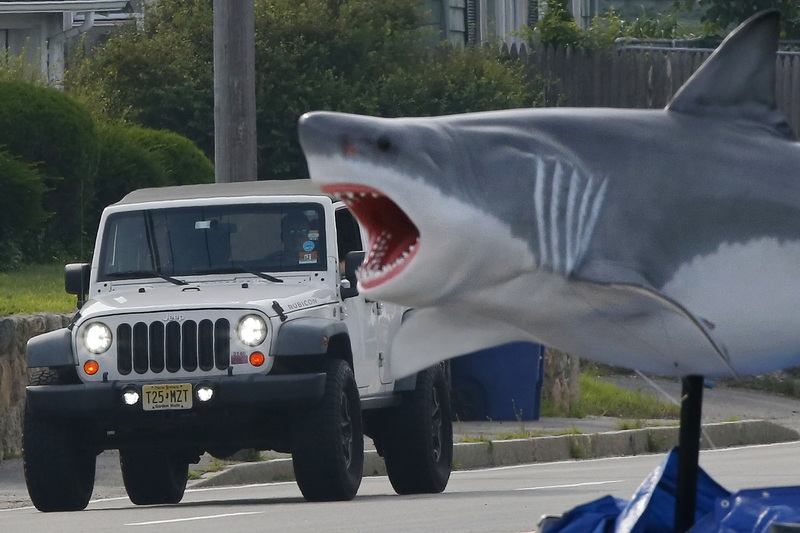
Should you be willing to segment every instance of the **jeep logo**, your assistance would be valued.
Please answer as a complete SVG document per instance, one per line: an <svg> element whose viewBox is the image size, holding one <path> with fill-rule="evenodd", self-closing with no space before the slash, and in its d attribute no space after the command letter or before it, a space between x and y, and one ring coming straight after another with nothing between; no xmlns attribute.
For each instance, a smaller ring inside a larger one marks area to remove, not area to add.
<svg viewBox="0 0 800 533"><path fill-rule="evenodd" d="M182 322L185 318L186 317L182 314L166 314L161 320L165 322L172 321Z"/></svg>

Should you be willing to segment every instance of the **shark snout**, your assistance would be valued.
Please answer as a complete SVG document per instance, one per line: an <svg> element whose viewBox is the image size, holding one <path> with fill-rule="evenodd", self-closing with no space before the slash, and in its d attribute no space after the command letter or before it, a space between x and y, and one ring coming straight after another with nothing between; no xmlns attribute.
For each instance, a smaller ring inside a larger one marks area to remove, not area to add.
<svg viewBox="0 0 800 533"><path fill-rule="evenodd" d="M298 130L301 146L307 158L336 156L347 157L367 156L371 157L390 151L395 144L391 136L381 125L383 119L358 115L332 112L317 111L306 113L299 119Z"/></svg>

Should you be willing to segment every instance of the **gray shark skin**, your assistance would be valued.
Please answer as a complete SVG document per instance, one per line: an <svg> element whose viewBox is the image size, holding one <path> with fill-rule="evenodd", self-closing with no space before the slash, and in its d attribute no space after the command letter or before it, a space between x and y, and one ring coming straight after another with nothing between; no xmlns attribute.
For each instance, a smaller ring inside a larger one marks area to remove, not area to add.
<svg viewBox="0 0 800 533"><path fill-rule="evenodd" d="M777 11L758 13L732 33L663 110L545 108L473 113L439 117L387 119L329 112L309 112L299 120L299 135L312 179L324 190L341 194L370 235L370 249L358 283L365 296L416 307L394 340L393 376L402 377L446 358L513 341L530 340L566 351L583 358L666 376L702 375L712 377L761 373L800 364L800 147L783 116L777 111L774 92L778 21Z"/></svg>

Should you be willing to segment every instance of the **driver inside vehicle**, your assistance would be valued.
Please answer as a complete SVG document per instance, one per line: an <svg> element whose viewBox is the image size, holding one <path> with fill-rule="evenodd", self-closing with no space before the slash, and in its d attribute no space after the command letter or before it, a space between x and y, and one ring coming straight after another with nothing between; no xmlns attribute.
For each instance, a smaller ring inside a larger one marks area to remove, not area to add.
<svg viewBox="0 0 800 533"><path fill-rule="evenodd" d="M278 263L282 266L291 266L302 264L316 263L317 254L315 248L315 243L310 238L311 225L309 220L301 211L294 211L284 216L281 221L281 232L282 250L268 256L267 261L273 264Z"/></svg>

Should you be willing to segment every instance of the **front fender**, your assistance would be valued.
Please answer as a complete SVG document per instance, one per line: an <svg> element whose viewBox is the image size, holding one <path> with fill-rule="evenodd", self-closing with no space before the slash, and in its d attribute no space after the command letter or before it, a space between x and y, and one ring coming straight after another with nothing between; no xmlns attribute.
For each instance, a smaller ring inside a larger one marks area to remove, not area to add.
<svg viewBox="0 0 800 533"><path fill-rule="evenodd" d="M296 319L282 324L277 334L274 351L274 356L288 356L322 354L326 353L329 340L338 334L348 334L347 326L342 322L323 318L308 317Z"/></svg>
<svg viewBox="0 0 800 533"><path fill-rule="evenodd" d="M52 331L30 338L27 343L27 366L30 368L68 366L74 366L76 363L72 348L71 337L71 331L67 328L62 328L57 330Z"/></svg>

